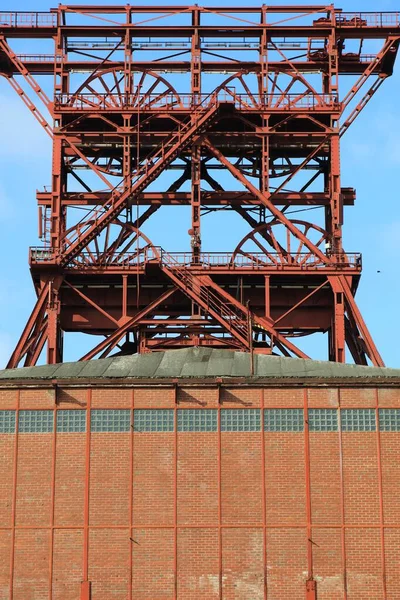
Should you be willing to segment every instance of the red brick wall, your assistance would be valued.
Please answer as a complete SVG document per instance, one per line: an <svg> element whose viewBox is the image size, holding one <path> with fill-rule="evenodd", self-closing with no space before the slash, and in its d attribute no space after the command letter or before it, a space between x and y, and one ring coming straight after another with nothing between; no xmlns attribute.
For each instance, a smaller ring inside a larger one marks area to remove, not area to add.
<svg viewBox="0 0 400 600"><path fill-rule="evenodd" d="M400 597L400 432L299 432L152 432L24 433L0 435L0 599L27 600L80 600L81 581L92 581L92 600L213 600L304 600L306 579L311 573L317 582L318 600L394 600ZM189 386L169 388L57 389L57 405L54 390L0 390L0 410L109 408L122 409L177 409L306 408L354 408L400 407L399 389L319 388L305 389L290 387L260 389Z"/></svg>

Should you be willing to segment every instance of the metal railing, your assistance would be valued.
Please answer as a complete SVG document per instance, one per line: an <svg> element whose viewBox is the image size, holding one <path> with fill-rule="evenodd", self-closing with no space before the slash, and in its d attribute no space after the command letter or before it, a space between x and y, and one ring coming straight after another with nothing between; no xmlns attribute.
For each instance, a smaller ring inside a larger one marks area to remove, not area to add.
<svg viewBox="0 0 400 600"><path fill-rule="evenodd" d="M205 110L217 99L221 102L232 102L236 108L243 110L306 110L329 109L339 107L337 96L330 94L277 94L251 95L221 91L213 95L202 94L195 96L191 94L183 94L178 96L173 93L164 95L160 94L143 94L139 95L131 94L95 94L91 93L77 94L56 94L54 104L55 110L75 109L82 110L115 110L126 109L139 110L144 112L169 109L188 110L201 104Z"/></svg>
<svg viewBox="0 0 400 600"><path fill-rule="evenodd" d="M51 54L37 54L33 55L29 54L18 54L17 57L21 62L26 63L32 62L39 63L48 63L61 62L62 57Z"/></svg>
<svg viewBox="0 0 400 600"><path fill-rule="evenodd" d="M400 27L400 12L391 11L393 12L343 12L336 14L336 26L339 27L379 27L377 28L386 27Z"/></svg>
<svg viewBox="0 0 400 600"><path fill-rule="evenodd" d="M0 11L0 27L57 27L57 13L47 12L6 12Z"/></svg>
<svg viewBox="0 0 400 600"><path fill-rule="evenodd" d="M336 26L340 27L345 26L360 26L377 27L400 26L400 12L392 11L388 12L346 12L336 13ZM0 27L57 27L57 13L40 11L38 12L10 12L0 11Z"/></svg>
<svg viewBox="0 0 400 600"><path fill-rule="evenodd" d="M157 262L171 266L171 259L176 266L207 270L220 269L237 269L260 270L270 266L278 269L291 268L304 270L313 269L322 269L326 267L326 263L316 256L309 252L299 253L293 255L273 252L267 254L260 252L252 253L248 255L242 254L233 255L228 252L202 252L195 260L191 252L166 252L160 247L147 247L135 252L127 252L120 256L95 256L89 252L83 251L74 258L69 268L98 268L115 267L125 269L132 267L142 267L150 262ZM362 257L360 253L339 253L328 255L332 262L330 266L341 268L361 269L362 263ZM55 261L55 253L50 248L36 247L30 247L30 264L44 264Z"/></svg>

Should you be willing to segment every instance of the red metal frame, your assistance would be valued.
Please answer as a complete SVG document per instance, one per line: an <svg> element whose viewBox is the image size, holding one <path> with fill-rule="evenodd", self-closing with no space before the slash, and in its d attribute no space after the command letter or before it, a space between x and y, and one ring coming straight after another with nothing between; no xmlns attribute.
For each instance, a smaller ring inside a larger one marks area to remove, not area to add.
<svg viewBox="0 0 400 600"><path fill-rule="evenodd" d="M295 339L313 333L327 333L329 360L345 362L347 348L356 363L384 365L354 300L361 272L361 256L342 249L343 208L354 203L355 190L340 187L340 139L393 70L400 39L400 13L347 13L330 6L229 7L171 6L157 7L62 5L47 13L0 12L0 70L53 141L52 189L37 193L42 246L30 250L30 266L38 300L7 367L36 364L46 344L49 364L63 360L63 334L71 331L104 336L82 359L106 356L118 346L121 353L142 352L199 345L305 357ZM170 254L152 243L140 229L159 207L191 205L190 252ZM252 231L230 253L203 253L201 243L202 213L224 209L234 211L248 223ZM12 50L14 38L54 40L54 54L19 55ZM296 221L290 214L295 206L321 209L322 222ZM223 189L226 172L238 181L238 189ZM342 98L339 84L346 76L352 83ZM371 53L368 43L381 39L382 50ZM166 189L163 176L176 171L175 181ZM45 76L54 80L52 99L46 89ZM76 24L78 15L90 20L91 26ZM357 53L344 52L346 46L357 45ZM153 181L159 191L147 190ZM190 192L180 189L188 181ZM84 213L78 221L76 208ZM76 70L84 74L77 82Z"/></svg>

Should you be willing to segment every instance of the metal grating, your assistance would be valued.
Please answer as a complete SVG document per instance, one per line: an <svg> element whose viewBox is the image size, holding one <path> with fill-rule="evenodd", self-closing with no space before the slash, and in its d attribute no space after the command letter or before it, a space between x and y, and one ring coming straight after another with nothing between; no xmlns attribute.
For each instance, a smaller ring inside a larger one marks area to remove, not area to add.
<svg viewBox="0 0 400 600"><path fill-rule="evenodd" d="M341 427L342 431L376 431L376 415L374 409L341 409Z"/></svg>
<svg viewBox="0 0 400 600"><path fill-rule="evenodd" d="M236 431L234 432L261 431L261 411L258 409L225 409L221 411L221 432L229 432Z"/></svg>
<svg viewBox="0 0 400 600"><path fill-rule="evenodd" d="M170 432L174 431L174 411L171 409L154 409L150 410L142 409L136 409L134 412L134 431L139 432Z"/></svg>
<svg viewBox="0 0 400 600"><path fill-rule="evenodd" d="M316 432L333 432L338 431L338 411L335 409L309 409L308 416L309 430Z"/></svg>
<svg viewBox="0 0 400 600"><path fill-rule="evenodd" d="M218 425L218 411L214 409L189 409L185 410L178 410L177 418L178 426L178 431L183 432L216 432Z"/></svg>
<svg viewBox="0 0 400 600"><path fill-rule="evenodd" d="M130 430L131 418L131 410L119 410L97 409L92 409L91 414L91 432L126 432Z"/></svg>
<svg viewBox="0 0 400 600"><path fill-rule="evenodd" d="M23 410L19 412L19 419L18 428L20 433L48 433L53 432L54 424L54 414L52 410Z"/></svg>
<svg viewBox="0 0 400 600"><path fill-rule="evenodd" d="M86 410L57 410L57 432L61 433L78 432L86 432Z"/></svg>

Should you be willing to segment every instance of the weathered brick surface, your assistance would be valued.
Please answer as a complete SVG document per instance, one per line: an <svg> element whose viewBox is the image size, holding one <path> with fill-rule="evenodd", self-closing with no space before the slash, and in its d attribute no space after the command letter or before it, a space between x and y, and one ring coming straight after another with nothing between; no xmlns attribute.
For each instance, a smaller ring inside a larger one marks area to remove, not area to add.
<svg viewBox="0 0 400 600"><path fill-rule="evenodd" d="M88 391L86 389L74 388L69 388L65 389L59 388L61 389L57 389L57 404L60 408L65 409L69 408L73 409L84 408L87 406Z"/></svg>
<svg viewBox="0 0 400 600"><path fill-rule="evenodd" d="M12 543L12 534L10 530L0 530L0 598L5 599L9 599L10 583L10 563Z"/></svg>
<svg viewBox="0 0 400 600"><path fill-rule="evenodd" d="M78 529L68 530L56 530L54 532L53 561L53 577L52 592L54 600L77 600L80 595L80 591L82 576L83 531Z"/></svg>
<svg viewBox="0 0 400 600"><path fill-rule="evenodd" d="M264 392L264 402L265 408L275 407L294 408L302 408L304 404L304 393L303 389L295 388L284 388L278 387L276 388L266 388Z"/></svg>
<svg viewBox="0 0 400 600"><path fill-rule="evenodd" d="M381 450L382 475L383 503L384 520L386 525L399 526L400 518L400 447L399 432L381 432L380 436Z"/></svg>
<svg viewBox="0 0 400 600"><path fill-rule="evenodd" d="M177 396L178 406L192 408L218 408L218 390L214 387L210 388L192 387L182 388L178 388Z"/></svg>
<svg viewBox="0 0 400 600"><path fill-rule="evenodd" d="M2 410L12 410L17 408L17 399L20 391L14 390L0 389L0 406Z"/></svg>
<svg viewBox="0 0 400 600"><path fill-rule="evenodd" d="M16 530L15 541L15 554L14 573L13 600L41 600L49 597L49 572L50 538L49 531L42 529Z"/></svg>
<svg viewBox="0 0 400 600"><path fill-rule="evenodd" d="M54 521L56 526L82 526L83 522L85 489L85 483L86 463L85 459L86 437L85 433L57 433L56 446L55 485L55 496Z"/></svg>
<svg viewBox="0 0 400 600"><path fill-rule="evenodd" d="M136 388L134 392L134 402L135 408L173 408L174 404L175 392L173 388L157 388L146 387L142 388Z"/></svg>
<svg viewBox="0 0 400 600"><path fill-rule="evenodd" d="M178 597L187 600L197 600L201 598L207 598L207 600L217 600L219 597L219 574L218 551L219 546L218 533L215 529L183 529L178 529Z"/></svg>
<svg viewBox="0 0 400 600"><path fill-rule="evenodd" d="M133 455L133 522L134 526L153 525L174 525L174 486L175 454L174 450L175 438L173 433L167 432L146 433L138 433L134 434Z"/></svg>
<svg viewBox="0 0 400 600"><path fill-rule="evenodd" d="M387 600L395 600L399 597L400 591L400 529L385 529L385 552L387 595Z"/></svg>
<svg viewBox="0 0 400 600"><path fill-rule="evenodd" d="M348 529L346 532L346 555L348 596L350 600L384 600L382 578L380 532L375 529Z"/></svg>
<svg viewBox="0 0 400 600"><path fill-rule="evenodd" d="M396 408L400 408L400 390L393 388L379 388L378 391L379 406L383 408L387 407Z"/></svg>
<svg viewBox="0 0 400 600"><path fill-rule="evenodd" d="M92 582L92 600L126 600L128 595L129 583L129 571L130 549L131 542L129 529L109 529L105 528L91 530L89 542L89 578Z"/></svg>
<svg viewBox="0 0 400 600"><path fill-rule="evenodd" d="M376 394L375 389L371 388L344 388L340 390L340 404L342 408L374 408L376 405Z"/></svg>
<svg viewBox="0 0 400 600"><path fill-rule="evenodd" d="M262 481L261 472L262 438L260 432L222 432L221 437L222 454L221 459L221 486L222 520L223 524L232 525L238 523L247 524L262 523Z"/></svg>
<svg viewBox="0 0 400 600"><path fill-rule="evenodd" d="M100 388L92 390L91 406L95 409L99 408L120 409L126 409L131 407L132 403L132 390L127 388L123 388L112 390L105 388Z"/></svg>
<svg viewBox="0 0 400 600"><path fill-rule="evenodd" d="M222 388L220 396L220 401L224 408L258 408L261 404L261 389L242 388Z"/></svg>
<svg viewBox="0 0 400 600"><path fill-rule="evenodd" d="M347 600L384 600L379 490L378 432L343 432L341 449L339 432L309 432L311 536L308 542L306 478L306 432L129 432L123 433L20 433L18 439L13 600L79 600L84 570L85 535L88 530L89 550L89 578L92 582L92 600L128 600L132 581L132 600L173 600L177 588L179 600L260 600L264 598L264 564L268 600L303 600L310 565L306 549L312 552L313 571L318 587L318 600L344 600L346 574ZM399 553L400 543L400 432L380 432L387 596L385 600L400 599ZM218 408L218 388L198 386L181 389L168 388L99 388L91 391L92 408ZM0 599L9 600L10 562L12 554L12 511L15 435L0 433ZM306 397L304 388L268 388L264 390L229 386L220 390L221 409L266 407L303 408ZM375 389L341 388L340 406L352 408L375 408L377 397ZM29 389L20 391L21 408L44 409L54 408L54 390ZM57 388L58 408L85 408L91 395L83 388ZM309 407L337 408L338 389L313 387L307 393ZM400 407L399 390L381 388L378 395L380 407ZM17 398L17 391L0 390L0 409L13 409ZM89 488L89 528L85 530L85 500ZM54 499L54 529L51 546L52 503ZM87 441L90 441L90 463L86 464ZM54 498L52 494L53 458L55 482ZM345 529L342 530L342 496ZM347 557L342 553L342 534ZM53 570L50 594L50 563Z"/></svg>
<svg viewBox="0 0 400 600"><path fill-rule="evenodd" d="M90 512L89 523L96 526L125 525L129 523L130 497L130 460L131 436L130 432L122 433L91 433L90 462L90 497L89 502Z"/></svg>
<svg viewBox="0 0 400 600"><path fill-rule="evenodd" d="M49 433L24 433L19 435L18 448L17 479L16 510L16 526L48 526L50 522L51 492L53 435Z"/></svg>
<svg viewBox="0 0 400 600"><path fill-rule="evenodd" d="M156 598L160 600L169 600L174 597L175 580L174 571L174 540L175 538L173 529L134 529L132 532L132 539L136 541L132 545L132 595L135 600L153 600Z"/></svg>
<svg viewBox="0 0 400 600"><path fill-rule="evenodd" d="M288 529L280 528L267 531L267 576L268 600L292 600L296 599L303 600L305 593L305 584L307 569L307 533L305 529Z"/></svg>
<svg viewBox="0 0 400 600"><path fill-rule="evenodd" d="M263 549L264 545L262 529L250 529L228 528L223 530L222 535L222 551L224 559L223 561L222 580L223 598L227 600L264 600L264 568Z"/></svg>
<svg viewBox="0 0 400 600"><path fill-rule="evenodd" d="M310 467L312 522L319 525L340 525L341 521L341 500L340 457L339 434L336 432L310 432L309 436L310 456Z"/></svg>
<svg viewBox="0 0 400 600"><path fill-rule="evenodd" d="M278 432L266 432L264 436L265 440L265 473L266 495L266 515L268 524L304 524L306 517L306 506L305 499L306 495L305 474L305 450L304 434L300 433Z"/></svg>
<svg viewBox="0 0 400 600"><path fill-rule="evenodd" d="M55 389L33 389L21 389L20 394L20 409L36 409L39 407L42 409L50 409L54 408L55 404Z"/></svg>
<svg viewBox="0 0 400 600"><path fill-rule="evenodd" d="M210 461L210 455L218 457L218 434L209 432L179 432L178 437L178 462L177 479L178 525L207 525L218 521L218 460Z"/></svg>
<svg viewBox="0 0 400 600"><path fill-rule="evenodd" d="M342 553L342 546L341 529L336 529L314 528L312 532L313 552L313 568L314 576L317 581L318 591L318 600L343 600L344 596L344 583Z"/></svg>
<svg viewBox="0 0 400 600"><path fill-rule="evenodd" d="M365 525L372 524L379 524L379 498L378 465L376 433L370 432L343 432L342 436L345 508L345 523L349 525L361 524Z"/></svg>
<svg viewBox="0 0 400 600"><path fill-rule="evenodd" d="M1 467L0 484L0 527L11 525L12 501L14 470L15 434L0 434L0 463Z"/></svg>
<svg viewBox="0 0 400 600"><path fill-rule="evenodd" d="M310 408L338 408L338 390L334 388L310 388L308 391L308 404Z"/></svg>

